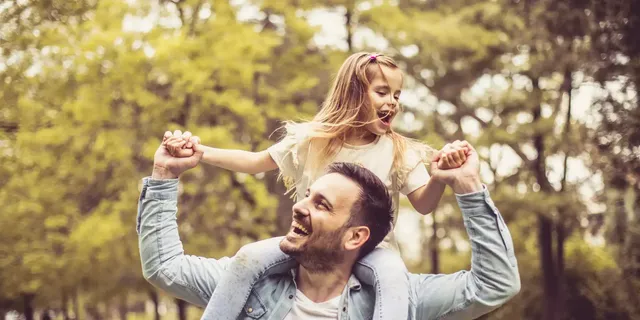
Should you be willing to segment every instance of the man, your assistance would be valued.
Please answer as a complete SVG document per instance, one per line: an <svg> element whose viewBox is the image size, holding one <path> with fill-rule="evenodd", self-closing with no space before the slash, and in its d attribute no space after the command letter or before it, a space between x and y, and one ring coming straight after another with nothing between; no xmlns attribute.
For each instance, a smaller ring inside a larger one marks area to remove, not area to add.
<svg viewBox="0 0 640 320"><path fill-rule="evenodd" d="M293 206L293 222L289 233L279 241L282 250L295 258L296 265L283 264L275 265L252 289L239 319L291 319L304 312L316 312L318 319L323 312L333 319L371 319L376 295L373 287L362 283L351 272L360 255L375 247L387 232L391 221L391 201L385 186L372 172L353 164L338 163L331 166L327 173L312 184L305 197ZM472 269L447 275L409 274L411 304L407 308L411 319L472 319L493 310L507 301L519 291L520 282L510 234L479 178L479 159L471 146L466 163L457 169L433 172L432 176L436 176L454 189L471 242L472 252ZM202 156L198 137L191 137L188 146L192 155L184 158L172 158L162 144L154 156L154 168L151 178L145 178L139 204L138 223L139 242L144 276L152 284L188 302L205 307L220 280L231 275L234 271L225 269L233 258L211 259L184 255L177 228L176 220L179 176L183 172L196 166ZM295 298L298 293L312 302L315 310L301 310L301 302ZM234 310L219 310L222 319Z"/></svg>

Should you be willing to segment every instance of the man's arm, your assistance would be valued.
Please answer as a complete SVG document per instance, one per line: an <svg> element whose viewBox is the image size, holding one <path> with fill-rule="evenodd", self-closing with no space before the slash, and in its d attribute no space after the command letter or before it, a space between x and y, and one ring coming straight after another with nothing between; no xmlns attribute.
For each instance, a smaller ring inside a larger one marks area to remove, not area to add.
<svg viewBox="0 0 640 320"><path fill-rule="evenodd" d="M411 294L416 304L416 319L474 319L495 309L507 301L520 291L520 280L511 236L499 212L493 203L485 187L482 191L457 196L457 200L463 214L464 223L471 242L472 253L471 270L445 275L424 274L420 275L410 274ZM457 192L478 190L474 182L466 186L460 185L453 189Z"/></svg>
<svg viewBox="0 0 640 320"><path fill-rule="evenodd" d="M143 181L143 186L139 201L137 227L142 268L145 279L155 286L178 298L199 306L205 307L224 271L232 259L226 257L218 260L185 255L179 236L176 218L177 211L178 179L169 179L168 175L158 174L158 170L154 170L154 178L167 180L157 180L146 177Z"/></svg>

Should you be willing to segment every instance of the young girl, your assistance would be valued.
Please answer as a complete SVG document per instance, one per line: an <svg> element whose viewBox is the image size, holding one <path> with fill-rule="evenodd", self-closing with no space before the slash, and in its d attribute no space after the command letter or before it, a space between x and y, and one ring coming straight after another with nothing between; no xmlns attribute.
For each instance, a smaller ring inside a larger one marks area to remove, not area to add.
<svg viewBox="0 0 640 320"><path fill-rule="evenodd" d="M415 209L423 215L435 210L446 185L431 179L423 163L434 153L432 148L394 132L390 125L400 111L398 102L403 84L403 74L392 58L377 54L365 53L356 53L347 58L341 67L321 109L312 121L304 123L286 122L286 136L279 142L262 152L252 152L204 147L203 162L230 170L253 174L278 169L289 191L294 191L297 198L304 197L307 187L322 174L328 164L339 161L357 163L372 171L386 184L393 198L396 215L393 221L395 225L399 203L399 193L405 194ZM376 287L376 306L373 319L407 319L409 300L408 283L405 266L398 252L397 244L392 230L379 247L361 260L354 270L355 274L364 278L360 280ZM237 317L245 303L253 284L259 279L270 265L290 258L280 251L278 243L266 241L259 245L244 246L238 254L236 261L245 261L249 258L258 264L234 262L229 268L235 275L218 284L204 314L202 319L215 318L216 310L237 310ZM458 167L466 160L466 148L458 144L448 149L447 154L439 154L438 169L448 169ZM170 133L165 136L170 153L180 157L181 149L175 147L175 139L183 139L182 148L189 148L189 134L172 137Z"/></svg>

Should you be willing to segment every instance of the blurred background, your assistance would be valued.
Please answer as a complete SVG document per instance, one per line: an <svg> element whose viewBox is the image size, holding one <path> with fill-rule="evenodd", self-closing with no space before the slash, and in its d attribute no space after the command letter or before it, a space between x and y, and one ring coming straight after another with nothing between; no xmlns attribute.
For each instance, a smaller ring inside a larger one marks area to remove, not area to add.
<svg viewBox="0 0 640 320"><path fill-rule="evenodd" d="M635 0L368 0L234 0L230 1L180 0L45 1L3 0L0 7L0 319L199 319L202 311L163 294L143 281L134 222L141 178L150 175L153 155L165 130L190 130L209 146L259 151L278 141L280 121L309 119L318 109L340 64L351 52L376 51L394 57L405 71L404 112L396 119L395 130L439 148L455 139L466 139L476 147L482 158L482 175L512 232L523 285L519 296L482 319L640 319L640 113L637 90L640 79L640 3ZM242 244L284 233L290 223L291 202L275 172L255 175L236 174L203 164L181 178L179 226L187 253L211 257L231 256ZM413 211L405 198L397 230L406 263L413 272L451 272L470 267L470 249L459 212L449 189L436 212L424 217Z"/></svg>

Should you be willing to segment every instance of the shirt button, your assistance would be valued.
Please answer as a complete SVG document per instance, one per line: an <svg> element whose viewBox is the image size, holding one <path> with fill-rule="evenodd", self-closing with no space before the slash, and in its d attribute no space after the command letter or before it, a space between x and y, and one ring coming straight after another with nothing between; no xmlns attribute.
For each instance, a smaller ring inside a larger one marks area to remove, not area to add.
<svg viewBox="0 0 640 320"><path fill-rule="evenodd" d="M250 306L247 310L248 313L251 313L253 310Z"/></svg>
<svg viewBox="0 0 640 320"><path fill-rule="evenodd" d="M289 295L289 299L293 299L293 295Z"/></svg>
<svg viewBox="0 0 640 320"><path fill-rule="evenodd" d="M343 312L346 312L346 309L348 308L344 307L343 308Z"/></svg>

